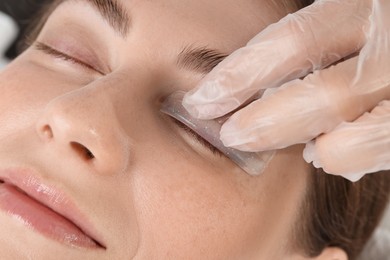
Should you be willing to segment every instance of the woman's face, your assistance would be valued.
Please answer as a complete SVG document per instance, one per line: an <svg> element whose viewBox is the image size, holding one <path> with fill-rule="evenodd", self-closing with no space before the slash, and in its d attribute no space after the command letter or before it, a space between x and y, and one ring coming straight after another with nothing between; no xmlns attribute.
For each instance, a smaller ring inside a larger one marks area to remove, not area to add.
<svg viewBox="0 0 390 260"><path fill-rule="evenodd" d="M226 158L214 152L160 111L160 106L165 97L177 90L191 90L216 61L198 61L205 47L229 55L266 26L285 15L286 11L269 0L247 1L225 0L205 0L117 1L119 5L109 5L110 1L68 0L59 6L50 17L36 43L4 70L0 75L0 179L7 184L0 184L0 219L1 223L0 248L3 256L14 259L138 259L283 259L289 256L288 247L304 193L308 168L301 158L301 146L280 151L263 174L252 178ZM9 184L17 185L25 194Z"/></svg>

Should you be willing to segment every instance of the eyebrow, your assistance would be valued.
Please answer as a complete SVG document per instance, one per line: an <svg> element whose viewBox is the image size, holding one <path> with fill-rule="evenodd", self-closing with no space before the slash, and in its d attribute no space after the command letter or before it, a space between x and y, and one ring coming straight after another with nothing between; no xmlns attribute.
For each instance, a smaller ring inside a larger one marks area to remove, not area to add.
<svg viewBox="0 0 390 260"><path fill-rule="evenodd" d="M218 51L213 49L209 49L208 47L197 47L190 45L184 48L179 54L177 60L177 64L180 68L192 70L198 72L202 74L206 74L208 73L223 60L229 55Z"/></svg>
<svg viewBox="0 0 390 260"><path fill-rule="evenodd" d="M118 32L124 39L128 33L130 28L131 22L130 16L126 10L118 1L114 0L72 0L75 1L82 1L86 2L94 7L115 31Z"/></svg>
<svg viewBox="0 0 390 260"><path fill-rule="evenodd" d="M223 60L229 55L207 47L198 47L191 45L188 46L184 47L177 57L177 65L179 68L186 69L198 72L202 74L206 74L208 73ZM86 2L94 7L115 31L119 33L124 38L126 37L130 29L131 24L131 20L130 16L124 7L117 0L72 0L75 1L82 1Z"/></svg>

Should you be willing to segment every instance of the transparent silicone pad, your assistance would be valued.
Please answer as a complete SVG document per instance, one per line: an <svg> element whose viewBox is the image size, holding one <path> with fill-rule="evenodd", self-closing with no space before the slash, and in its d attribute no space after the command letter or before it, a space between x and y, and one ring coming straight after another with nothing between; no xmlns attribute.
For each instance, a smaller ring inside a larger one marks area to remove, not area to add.
<svg viewBox="0 0 390 260"><path fill-rule="evenodd" d="M224 146L220 139L220 130L224 120L202 120L192 117L183 106L182 102L185 92L180 91L172 94L163 102L161 109L162 112L172 117L186 125L228 157L241 168L250 175L258 175L262 173L272 158L275 153L274 151L260 152L256 153L250 152L245 152Z"/></svg>

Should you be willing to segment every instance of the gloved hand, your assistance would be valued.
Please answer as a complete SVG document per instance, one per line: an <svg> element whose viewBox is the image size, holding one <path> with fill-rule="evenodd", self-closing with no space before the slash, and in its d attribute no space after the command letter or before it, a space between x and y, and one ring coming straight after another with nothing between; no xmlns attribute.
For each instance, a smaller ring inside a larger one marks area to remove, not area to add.
<svg viewBox="0 0 390 260"><path fill-rule="evenodd" d="M204 119L216 118L240 108L221 128L221 138L224 145L246 151L260 151L278 149L299 143L307 143L303 158L329 173L343 176L354 181L360 179L364 174L381 170L390 169L390 100L390 76L390 0L319 0L310 6L286 17L276 24L270 26L249 42L247 46L235 52L219 65L202 81L198 87L185 96L183 104L193 116ZM246 106L242 105L260 97L265 90L263 97Z"/></svg>

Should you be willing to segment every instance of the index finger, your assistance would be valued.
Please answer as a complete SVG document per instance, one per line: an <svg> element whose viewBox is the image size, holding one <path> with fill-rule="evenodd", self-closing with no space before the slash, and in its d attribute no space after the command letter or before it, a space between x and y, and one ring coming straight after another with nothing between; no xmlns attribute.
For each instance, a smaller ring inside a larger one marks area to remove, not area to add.
<svg viewBox="0 0 390 260"><path fill-rule="evenodd" d="M188 93L182 103L193 116L203 119L210 119L222 116L232 111L263 89L277 87L288 81L302 77L314 70L322 68L334 63L342 58L359 51L365 42L365 34L364 30L366 23L368 26L373 1L363 0L359 1L353 0L336 1L332 0L321 0L310 6L286 17L279 22L268 27L248 43L246 47L239 49L220 64L208 75L202 80L198 87Z"/></svg>

